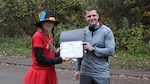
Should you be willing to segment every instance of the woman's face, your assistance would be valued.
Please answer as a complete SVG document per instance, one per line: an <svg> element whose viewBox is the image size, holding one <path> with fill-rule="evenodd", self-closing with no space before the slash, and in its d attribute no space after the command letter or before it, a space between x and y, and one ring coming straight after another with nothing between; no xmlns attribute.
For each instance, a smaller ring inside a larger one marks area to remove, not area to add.
<svg viewBox="0 0 150 84"><path fill-rule="evenodd" d="M43 29L47 31L48 31L52 30L54 26L54 22L44 22L43 25Z"/></svg>

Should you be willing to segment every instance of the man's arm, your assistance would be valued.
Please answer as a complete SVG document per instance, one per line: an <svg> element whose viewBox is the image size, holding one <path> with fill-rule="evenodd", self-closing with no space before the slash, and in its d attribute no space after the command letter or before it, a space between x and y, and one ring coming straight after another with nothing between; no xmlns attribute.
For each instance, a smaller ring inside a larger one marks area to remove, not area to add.
<svg viewBox="0 0 150 84"><path fill-rule="evenodd" d="M109 31L105 36L105 40L104 38L105 42L105 47L104 48L100 48L96 46L93 47L94 51L93 53L97 56L101 57L101 56L105 57L106 56L113 56L115 52L115 43L114 36L112 31Z"/></svg>
<svg viewBox="0 0 150 84"><path fill-rule="evenodd" d="M76 71L80 71L81 63L82 62L82 58L78 58L76 61Z"/></svg>

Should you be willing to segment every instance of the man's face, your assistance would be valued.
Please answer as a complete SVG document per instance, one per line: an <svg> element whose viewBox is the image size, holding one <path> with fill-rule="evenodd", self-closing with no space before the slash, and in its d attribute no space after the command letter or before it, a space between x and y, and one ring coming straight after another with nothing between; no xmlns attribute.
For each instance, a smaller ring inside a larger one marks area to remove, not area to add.
<svg viewBox="0 0 150 84"><path fill-rule="evenodd" d="M98 23L99 15L96 10L92 10L90 11L86 11L86 13L85 18L88 23L90 26L94 26L98 25L99 21Z"/></svg>

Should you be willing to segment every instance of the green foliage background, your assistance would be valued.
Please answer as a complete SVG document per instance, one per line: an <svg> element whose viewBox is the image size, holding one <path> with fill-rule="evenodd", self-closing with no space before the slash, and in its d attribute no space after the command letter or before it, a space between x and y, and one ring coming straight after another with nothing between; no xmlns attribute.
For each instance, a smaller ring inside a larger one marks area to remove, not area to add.
<svg viewBox="0 0 150 84"><path fill-rule="evenodd" d="M35 25L35 23L39 21L38 16L39 12L43 10L48 11L53 11L56 15L57 19L61 22L57 25L55 29L55 42L57 47L59 44L59 37L61 32L66 30L70 30L80 28L82 28L87 25L84 19L84 10L87 6L92 5L94 5L98 10L100 14L100 22L101 22L110 27L113 31L115 36L116 44L116 53L125 52L131 54L118 54L113 57L118 57L113 61L124 58L123 56L132 57L134 60L131 59L129 60L117 62L118 64L121 63L123 67L124 65L123 63L130 65L127 61L137 61L137 62L141 61L142 58L145 65L149 66L150 62L149 60L150 58L150 4L149 0L0 0L0 12L1 10L0 19L0 31L1 29L0 36L0 50L3 54L7 54L9 52L8 49L12 49L19 53L20 53L20 48L26 52L30 51L31 45L31 38L34 33L37 29ZM10 55L15 52L14 51L10 51ZM123 55L120 59L119 55ZM25 53L21 53L21 54L17 54L20 55ZM137 59L135 57L140 58L136 60Z"/></svg>

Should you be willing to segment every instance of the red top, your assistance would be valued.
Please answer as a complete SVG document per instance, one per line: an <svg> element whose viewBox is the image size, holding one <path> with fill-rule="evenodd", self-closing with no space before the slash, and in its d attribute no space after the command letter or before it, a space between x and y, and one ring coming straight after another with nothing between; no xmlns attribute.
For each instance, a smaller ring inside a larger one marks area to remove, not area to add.
<svg viewBox="0 0 150 84"><path fill-rule="evenodd" d="M49 35L45 36L44 35L40 30L38 31L33 35L32 40L32 65L31 67L25 76L23 82L23 84L58 84L57 77L54 65L39 65L37 61L36 60L35 54L34 51L34 47L39 47L43 48L44 52L44 56L48 58L53 58L55 57L53 52L49 49L49 50L45 47L50 43L52 43L52 39Z"/></svg>
<svg viewBox="0 0 150 84"><path fill-rule="evenodd" d="M42 32L43 31L38 30L40 31L38 31L33 35L32 40L32 66L33 68L38 67L40 67L45 68L43 67L48 68L46 67L52 68L53 67L54 69L54 65L40 65L37 63L34 51L34 47L40 47L44 49L44 56L48 58L55 58L55 57L54 53L46 48L47 44L48 46L48 42L50 43L52 44L52 38L48 35L47 34L45 38L44 35ZM47 39L48 41L47 43Z"/></svg>

